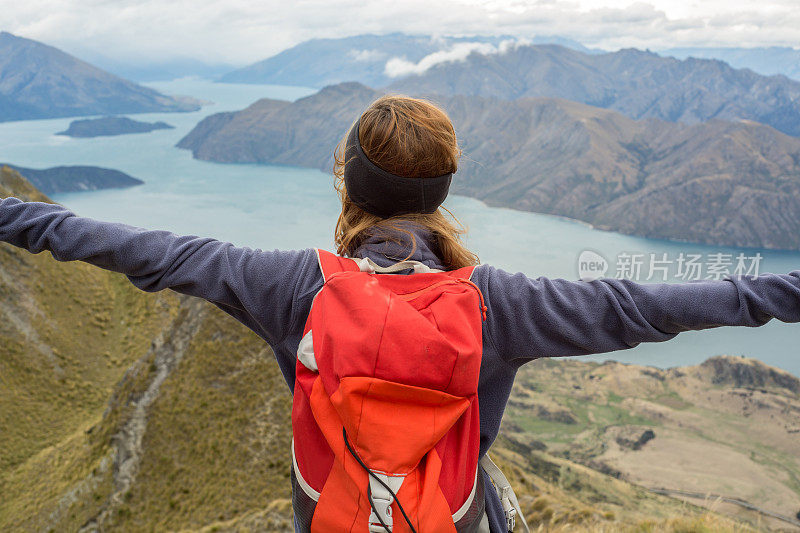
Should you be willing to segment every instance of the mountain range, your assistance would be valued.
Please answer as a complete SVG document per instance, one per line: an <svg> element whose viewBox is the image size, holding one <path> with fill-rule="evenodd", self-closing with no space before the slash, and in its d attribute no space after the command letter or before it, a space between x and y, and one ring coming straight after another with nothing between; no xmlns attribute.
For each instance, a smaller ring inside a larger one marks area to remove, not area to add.
<svg viewBox="0 0 800 533"><path fill-rule="evenodd" d="M504 53L486 54L472 53L462 61L435 64L424 72L404 77L386 87L388 91L417 94L450 95L459 94L509 99L528 97L556 97L614 110L634 119L655 118L675 122L696 123L713 119L736 120L751 120L767 124L789 135L800 136L800 82L781 76L763 76L746 69L735 69L722 61L692 58L681 60L634 49L625 49L613 53L589 54L555 45L512 47Z"/></svg>
<svg viewBox="0 0 800 533"><path fill-rule="evenodd" d="M513 40L512 36L480 37L460 37L421 35L411 35L398 32L384 35L366 34L341 38L315 39L305 41L266 59L230 72L220 77L218 81L230 83L279 84L321 88L327 85L348 81L359 81L367 85L378 87L389 84L394 79L387 72L386 65L389 60L396 59L416 63L431 55L446 53L454 49L461 50L461 54L470 49L490 49L507 40ZM589 51L577 42L557 37L540 37L534 41L554 42Z"/></svg>
<svg viewBox="0 0 800 533"><path fill-rule="evenodd" d="M9 121L91 115L157 112L185 112L199 109L199 103L192 98L168 96L101 70L53 47L4 32L0 32L0 122Z"/></svg>
<svg viewBox="0 0 800 533"><path fill-rule="evenodd" d="M520 98L513 100L460 95L434 98L452 118L464 154L451 189L456 193L471 196L493 205L570 217L607 229L649 237L673 239L719 245L799 250L800 246L800 140L765 125L747 121L733 122L718 120L689 125L654 119L634 120L610 110L554 98ZM370 102L384 93L356 83L342 83L293 102L264 99L241 111L207 116L177 146L191 150L196 158L220 162L259 163L305 166L331 171L333 151L353 121Z"/></svg>
<svg viewBox="0 0 800 533"><path fill-rule="evenodd" d="M221 82L273 83L319 87L347 81L357 81L371 87L382 87L391 92L437 95L468 95L513 99L525 97L556 97L616 110L634 119L651 118L692 123L714 119L759 121L790 135L800 136L800 82L781 75L764 76L746 68L736 68L714 57L717 51L725 57L749 57L734 64L759 65L758 58L775 56L785 73L799 52L792 50L739 50L738 54L710 49L706 50L706 59L665 57L649 51L625 49L610 53L586 48L577 43L545 37L528 41L508 37L484 38L435 38L394 33L382 36L370 35L307 41L267 59L223 76ZM676 49L663 52L683 57L700 55L693 49Z"/></svg>
<svg viewBox="0 0 800 533"><path fill-rule="evenodd" d="M135 289L124 276L78 262L63 263L0 243L0 446L0 528L4 531L111 531L260 532L293 531L289 471L291 397L268 346L259 337L208 302L167 291L150 294ZM753 401L770 402L757 421L765 437L795 427L797 392L779 370L761 366L742 374L740 361L724 358L706 369L677 369L669 373L638 367L573 363L562 368L554 361L524 373L510 401L516 412L490 451L514 485L530 525L541 530L586 533L593 531L766 531L763 517L741 516L738 521L650 490L566 458L546 432L551 416L537 407L540 397L530 397L544 379L551 387L563 381L553 401L573 410L577 426L604 423L635 404L637 412L618 421L630 432L647 423L640 406L672 406L676 411L695 401L705 407L676 413L693 422L681 435L693 443L695 427L731 416L727 410L704 399L754 394ZM12 195L28 201L50 201L16 172L0 168L0 198ZM668 428L655 421L653 438L636 452L626 453L628 462L670 443ZM769 457L783 448L755 438L741 453ZM728 446L705 441L693 451L707 457ZM531 403L527 429L520 426L519 410ZM573 391L575 404L569 404L565 391ZM754 378L746 383L735 377L743 375ZM794 472L788 464L778 474ZM699 384L697 391L681 384ZM587 440L575 442L584 451ZM772 407L783 401L783 411Z"/></svg>
<svg viewBox="0 0 800 533"><path fill-rule="evenodd" d="M236 69L236 65L226 63L208 62L202 59L187 57L146 57L124 58L114 55L108 55L95 49L83 49L81 56L84 60L101 69L126 79L138 82L153 82L174 80L179 78L194 77L209 79L215 79Z"/></svg>
<svg viewBox="0 0 800 533"><path fill-rule="evenodd" d="M691 57L722 60L736 68L747 68L764 75L771 75L782 74L800 81L800 50L795 48L773 46L771 47L754 47L750 48L734 47L694 47L672 48L660 50L659 54L671 56L681 59Z"/></svg>

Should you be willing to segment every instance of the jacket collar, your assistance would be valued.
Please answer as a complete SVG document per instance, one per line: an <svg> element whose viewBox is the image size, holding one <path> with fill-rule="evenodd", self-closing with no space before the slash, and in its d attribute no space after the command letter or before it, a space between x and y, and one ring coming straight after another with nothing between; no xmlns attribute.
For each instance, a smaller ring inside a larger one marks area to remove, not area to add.
<svg viewBox="0 0 800 533"><path fill-rule="evenodd" d="M414 250L408 259L420 262L434 269L446 270L438 256L436 240L432 233L422 226L409 222L402 222L398 225L414 235L415 247L410 235L404 231L385 229L377 229L368 237L364 241L354 253L353 257L370 259L380 266L388 266L405 259Z"/></svg>

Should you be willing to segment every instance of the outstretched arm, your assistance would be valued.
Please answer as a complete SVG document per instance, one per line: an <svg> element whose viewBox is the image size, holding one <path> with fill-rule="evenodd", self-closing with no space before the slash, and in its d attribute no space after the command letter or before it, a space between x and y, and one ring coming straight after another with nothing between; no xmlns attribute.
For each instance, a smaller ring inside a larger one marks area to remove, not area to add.
<svg viewBox="0 0 800 533"><path fill-rule="evenodd" d="M531 358L582 355L632 348L640 343L670 340L680 332L726 326L761 326L773 318L786 322L800 322L800 270L786 275L764 274L754 279L747 277L714 281L702 281L677 284L640 284L628 280L604 279L588 282L541 278L531 279L522 274L512 274L484 265L480 284L489 303L488 328L491 339L500 354L507 354L510 361L520 364Z"/></svg>
<svg viewBox="0 0 800 533"><path fill-rule="evenodd" d="M271 344L278 342L285 336L293 318L293 303L295 291L301 280L311 271L318 268L313 250L287 252L252 250L209 238L176 235L166 231L147 230L117 223L103 222L78 216L60 205L35 202L23 202L15 198L0 199L0 239L35 253L47 250L59 261L81 260L100 267L125 274L136 287L151 292L167 288L209 300L247 325Z"/></svg>

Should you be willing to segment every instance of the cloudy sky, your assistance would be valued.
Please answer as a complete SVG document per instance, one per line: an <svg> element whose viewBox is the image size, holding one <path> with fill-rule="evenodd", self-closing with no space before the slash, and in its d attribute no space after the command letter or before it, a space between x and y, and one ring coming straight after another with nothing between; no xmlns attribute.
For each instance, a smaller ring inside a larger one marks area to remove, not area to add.
<svg viewBox="0 0 800 533"><path fill-rule="evenodd" d="M648 0L637 2L622 0L294 0L285 1L225 0L0 0L0 30L43 41L87 59L104 55L131 62L160 62L177 58L196 58L208 63L247 64L314 37L339 37L364 33L401 32L440 35L511 35L523 38L544 35L557 35L572 38L586 45L612 50L624 47L659 49L680 46L800 46L800 0Z"/></svg>

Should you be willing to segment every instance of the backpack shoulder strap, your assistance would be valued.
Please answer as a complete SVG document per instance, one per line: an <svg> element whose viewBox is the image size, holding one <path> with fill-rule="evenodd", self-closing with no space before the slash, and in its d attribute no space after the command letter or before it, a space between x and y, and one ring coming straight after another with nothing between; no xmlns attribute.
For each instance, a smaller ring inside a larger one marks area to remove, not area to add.
<svg viewBox="0 0 800 533"><path fill-rule="evenodd" d="M324 250L316 249L319 265L326 282L333 273L348 271L359 271L383 273L394 273L405 270L412 269L417 273L431 273L444 271L431 268L417 261L409 260L402 261L386 267L381 267L368 258L354 259L341 257ZM449 276L466 280L470 280L475 267L469 266L446 272Z"/></svg>
<svg viewBox="0 0 800 533"><path fill-rule="evenodd" d="M469 266L454 270L448 272L450 276L458 278L467 280L471 280L471 277L475 268L474 266Z"/></svg>
<svg viewBox="0 0 800 533"><path fill-rule="evenodd" d="M358 272L360 269L358 263L351 259L338 256L330 252L320 249L316 249L320 269L324 279L327 282L332 275L339 272L352 271Z"/></svg>
<svg viewBox="0 0 800 533"><path fill-rule="evenodd" d="M480 464L489 476L501 500L505 514L509 533L513 531L517 522L521 524L523 529L526 533L530 533L528 525L523 515L517 498L509 481L496 464L492 460L487 453L480 461Z"/></svg>

